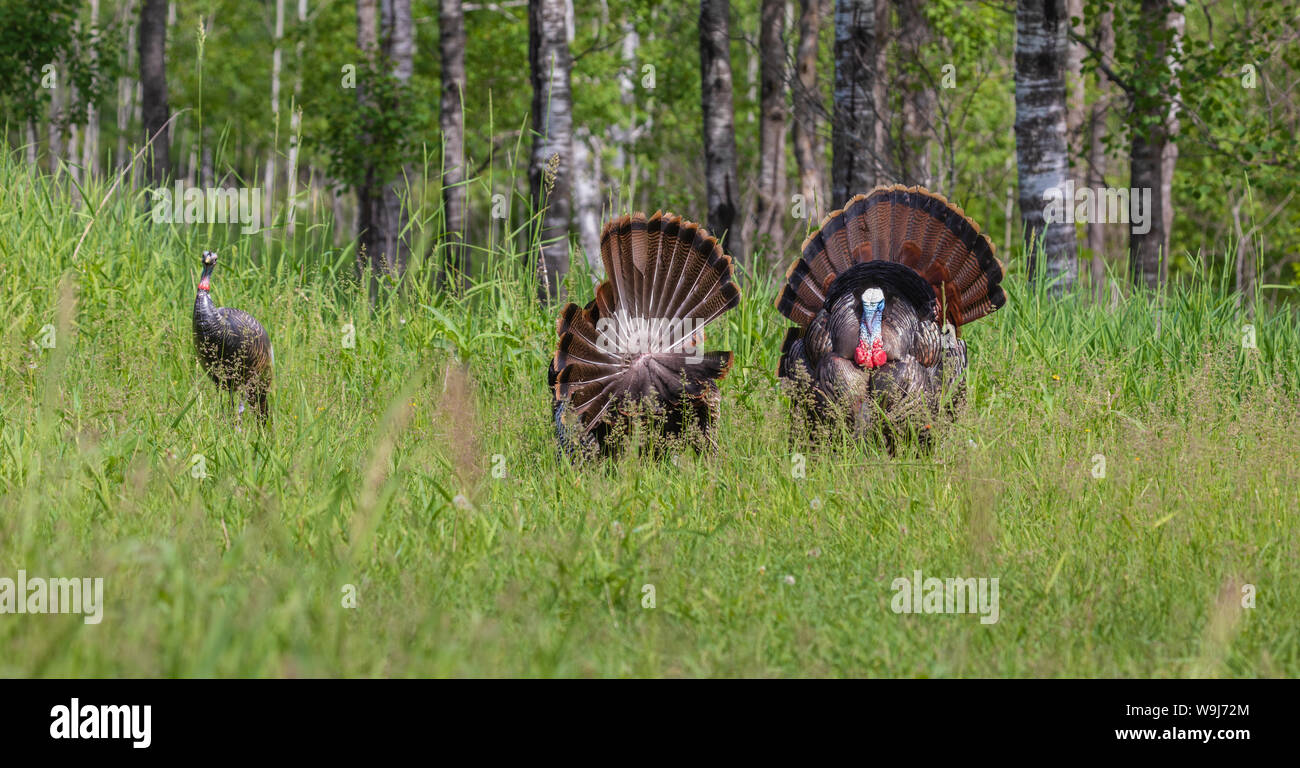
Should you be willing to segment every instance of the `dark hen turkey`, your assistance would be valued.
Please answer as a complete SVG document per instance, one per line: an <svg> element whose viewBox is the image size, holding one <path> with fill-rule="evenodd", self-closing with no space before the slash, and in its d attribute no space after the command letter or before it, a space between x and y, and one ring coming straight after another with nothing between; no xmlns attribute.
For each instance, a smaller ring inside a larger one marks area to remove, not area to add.
<svg viewBox="0 0 1300 768"><path fill-rule="evenodd" d="M716 382L724 377L732 364L732 352L702 352L703 329L738 304L741 295L733 280L732 262L715 239L698 224L658 211L648 219L641 213L618 218L605 225L601 237L601 256L608 279L597 288L594 299L584 307L569 303L557 321L558 345L547 376L553 392L553 416L560 445L570 456L579 451L612 453L616 436L628 434L636 418L647 417L661 435L687 439L699 449L712 442L721 396Z"/></svg>
<svg viewBox="0 0 1300 768"><path fill-rule="evenodd" d="M213 252L204 252L202 256L203 271L198 285L193 314L193 331L198 358L204 370L219 387L240 398L240 413L245 401L252 404L261 423L265 424L269 418L268 395L272 372L273 352L267 332L255 318L242 310L226 307L216 308L210 296L210 278L219 257Z"/></svg>
<svg viewBox="0 0 1300 768"><path fill-rule="evenodd" d="M892 451L900 434L913 433L927 444L932 425L941 414L951 415L964 390L967 350L958 333L961 326L995 311L1007 301L1000 284L1004 273L990 241L964 212L941 196L919 187L889 186L852 198L843 209L831 213L803 244L802 257L791 266L776 308L799 326L788 330L777 373L792 385L814 423L838 423L862 438L882 436Z"/></svg>

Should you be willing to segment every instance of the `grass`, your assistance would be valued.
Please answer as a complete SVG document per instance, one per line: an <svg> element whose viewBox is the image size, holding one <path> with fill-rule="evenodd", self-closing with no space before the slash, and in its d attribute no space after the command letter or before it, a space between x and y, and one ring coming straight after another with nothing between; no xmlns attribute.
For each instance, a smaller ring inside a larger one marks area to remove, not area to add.
<svg viewBox="0 0 1300 768"><path fill-rule="evenodd" d="M554 344L554 310L538 307L524 257L507 237L475 255L487 267L459 299L431 289L437 264L415 258L404 291L372 308L352 275L352 252L331 248L328 226L299 218L299 238L244 236L220 227L152 225L143 193L113 192L102 210L72 206L65 190L4 156L0 177L0 576L103 576L106 602L102 624L85 626L78 615L0 615L0 676L830 675L835 676L1294 676L1300 671L1296 514L1300 491L1300 323L1293 308L1258 308L1255 349L1243 349L1239 303L1220 286L1198 283L1100 306L1075 293L1054 301L1009 276L1009 306L966 330L972 358L968 408L930 455L893 458L868 448L804 449L806 477L796 475L774 369L785 322L772 308L772 281L748 278L743 302L708 344L737 352L737 367L724 383L718 453L573 467L556 456L544 372ZM275 343L274 429L237 428L195 360L189 323L200 250L221 247L213 297L259 316ZM919 568L928 576L1000 578L1000 621L987 627L973 615L895 615L890 582ZM585 275L569 278L581 301L591 296ZM55 326L56 347L40 348L44 325ZM1256 589L1254 608L1239 607L1243 585ZM415 221L423 242L438 215ZM108 185L91 185L84 198L102 200ZM355 327L355 347L344 348L345 324ZM197 453L208 476L192 476ZM357 606L341 605L350 584Z"/></svg>

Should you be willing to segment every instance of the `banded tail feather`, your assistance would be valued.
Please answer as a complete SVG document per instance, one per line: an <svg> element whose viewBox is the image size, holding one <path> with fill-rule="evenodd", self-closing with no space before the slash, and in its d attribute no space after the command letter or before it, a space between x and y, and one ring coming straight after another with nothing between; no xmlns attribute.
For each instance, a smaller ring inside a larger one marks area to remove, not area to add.
<svg viewBox="0 0 1300 768"><path fill-rule="evenodd" d="M901 263L927 280L934 288L945 321L957 328L991 313L1005 304L1006 298L1000 285L1004 269L994 254L992 242L962 210L938 194L921 188L898 185L876 188L871 194L854 196L843 209L828 214L818 231L807 238L801 248L802 255L788 269L786 283L776 302L779 313L805 327L823 307L833 281L855 264L872 261Z"/></svg>
<svg viewBox="0 0 1300 768"><path fill-rule="evenodd" d="M640 213L623 216L606 223L601 236L601 255L607 277L584 308L572 303L563 308L557 321L557 348L548 371L557 436L567 452L578 443L611 453L609 442L615 429L630 426L629 417L647 402L662 418L662 431L669 436L698 436L711 443L721 397L716 382L726 376L732 363L732 352L701 352L705 328L739 303L740 292L734 281L732 262L715 239L700 225L669 213L657 212L648 218Z"/></svg>

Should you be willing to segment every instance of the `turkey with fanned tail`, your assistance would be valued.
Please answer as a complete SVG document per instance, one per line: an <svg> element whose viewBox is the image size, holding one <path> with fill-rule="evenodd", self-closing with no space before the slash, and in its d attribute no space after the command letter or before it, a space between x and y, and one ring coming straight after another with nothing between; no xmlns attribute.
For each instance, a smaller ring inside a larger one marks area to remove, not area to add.
<svg viewBox="0 0 1300 768"><path fill-rule="evenodd" d="M921 445L929 445L932 428L940 416L950 417L963 394L968 350L959 335L961 326L995 311L1007 301L1001 286L1003 271L989 239L962 210L925 188L895 185L851 198L843 209L831 213L803 244L801 257L788 270L786 284L777 299L778 312L798 324L787 332L777 373L790 385L812 423L841 425L860 438L882 437L892 451L903 434L916 435Z"/></svg>
<svg viewBox="0 0 1300 768"><path fill-rule="evenodd" d="M650 424L657 435L684 439L699 449L712 444L721 396L716 382L726 375L732 363L732 352L701 350L705 327L739 304L740 292L733 280L732 263L715 238L698 224L658 211L647 219L643 214L625 215L606 224L601 235L601 256L607 277L584 308L572 303L563 308L557 323L558 344L548 372L555 428L562 450L571 455L615 452L621 440L640 423Z"/></svg>

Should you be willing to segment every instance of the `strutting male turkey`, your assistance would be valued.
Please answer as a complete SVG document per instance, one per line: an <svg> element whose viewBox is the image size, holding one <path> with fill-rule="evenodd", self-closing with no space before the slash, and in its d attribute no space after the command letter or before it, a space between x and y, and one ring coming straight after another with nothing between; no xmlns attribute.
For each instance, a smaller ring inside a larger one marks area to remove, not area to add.
<svg viewBox="0 0 1300 768"><path fill-rule="evenodd" d="M210 296L210 278L218 259L217 253L205 251L202 256L203 269L197 291L193 313L194 339L199 360L204 370L219 387L240 398L239 410L242 414L244 400L252 404L261 423L265 424L269 418L268 395L272 372L273 351L267 332L255 318L242 310L215 306Z"/></svg>
<svg viewBox="0 0 1300 768"><path fill-rule="evenodd" d="M712 443L721 395L716 382L724 377L732 364L732 352L702 352L703 328L739 303L740 292L733 280L732 263L715 238L698 224L658 211L648 219L642 214L625 215L606 224L601 234L601 256L608 279L597 288L594 299L583 308L571 303L564 307L557 322L558 345L547 376L553 392L553 417L561 448L573 458L577 453L614 453L618 438L631 432L637 416L647 417L661 435L686 438L698 449Z"/></svg>
<svg viewBox="0 0 1300 768"><path fill-rule="evenodd" d="M1007 301L1000 284L1004 273L989 239L962 210L925 188L895 185L857 196L824 219L819 230L803 242L802 255L788 270L786 285L777 300L778 312L799 325L786 333L778 374L793 385L814 423L843 425L859 438L883 437L891 451L903 433L916 435L922 445L929 445L931 427L941 412L948 417L963 392L967 355L965 342L958 338L960 326L993 312Z"/></svg>

